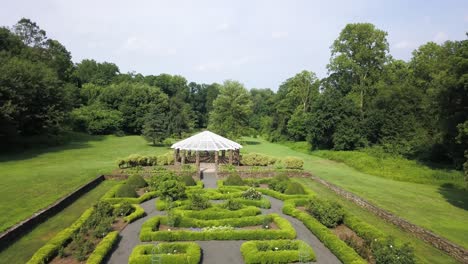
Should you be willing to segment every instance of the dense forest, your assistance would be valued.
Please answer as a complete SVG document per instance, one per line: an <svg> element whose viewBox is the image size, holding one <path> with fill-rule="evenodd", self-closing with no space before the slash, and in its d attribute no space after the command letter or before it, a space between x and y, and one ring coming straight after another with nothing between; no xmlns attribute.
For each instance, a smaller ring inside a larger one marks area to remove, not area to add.
<svg viewBox="0 0 468 264"><path fill-rule="evenodd" d="M448 164L460 169L465 161L468 142L468 40L448 41L440 45L430 42L417 48L408 62L392 58L387 39L387 33L368 23L347 24L332 45L327 78L319 79L314 72L303 71L285 80L275 92L271 89L246 89L240 82L228 80L221 84L202 84L188 81L183 76L166 74L152 75L121 73L118 66L109 62L97 62L90 58L74 64L71 54L59 41L48 38L45 31L32 21L23 18L15 26L0 28L0 142L4 147L18 146L43 139L52 139L72 130L94 134L141 134L156 144L169 137L179 137L194 130L208 128L218 133L234 138L244 135L260 135L272 141L308 141L314 149L351 150L365 148L375 148L388 153L433 163Z"/></svg>

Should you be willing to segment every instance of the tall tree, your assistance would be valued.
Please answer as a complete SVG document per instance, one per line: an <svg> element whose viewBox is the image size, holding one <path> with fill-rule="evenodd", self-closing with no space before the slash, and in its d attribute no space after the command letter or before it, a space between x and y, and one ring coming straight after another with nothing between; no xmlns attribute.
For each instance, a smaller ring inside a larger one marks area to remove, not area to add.
<svg viewBox="0 0 468 264"><path fill-rule="evenodd" d="M384 65L387 61L389 57L388 55L389 47L386 37L387 33L376 28L373 24L367 23L357 23L355 24L348 24L341 32L338 38L334 42L331 48L332 56L327 67L331 75L335 75L348 81L349 88L345 88L342 90L349 90L351 95L357 102L362 111L365 107L365 97L374 93L373 86L380 76ZM347 82L338 82L345 85Z"/></svg>
<svg viewBox="0 0 468 264"><path fill-rule="evenodd" d="M222 85L220 93L213 103L213 109L210 115L208 128L224 136L228 136L233 138L237 138L248 133L248 124L249 118L252 112L252 101L249 93L243 85L237 81L227 80Z"/></svg>

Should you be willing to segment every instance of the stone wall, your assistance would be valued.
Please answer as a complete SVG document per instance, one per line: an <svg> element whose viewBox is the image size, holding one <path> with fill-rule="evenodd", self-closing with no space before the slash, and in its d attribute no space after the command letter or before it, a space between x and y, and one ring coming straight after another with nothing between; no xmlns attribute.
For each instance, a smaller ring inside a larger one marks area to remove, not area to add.
<svg viewBox="0 0 468 264"><path fill-rule="evenodd" d="M32 229L39 224L45 221L45 220L59 212L72 203L84 194L95 187L105 179L103 175L101 175L83 185L71 193L57 201L48 207L37 212L27 219L21 222L10 228L5 232L0 234L0 250L6 247L14 241L21 237Z"/></svg>
<svg viewBox="0 0 468 264"><path fill-rule="evenodd" d="M341 196L378 216L386 221L395 225L407 232L411 233L420 239L447 253L462 263L468 263L468 251L462 247L451 242L425 229L411 223L399 217L372 204L360 197L355 195L350 192L346 191L339 187L315 176L311 176L312 179L320 183Z"/></svg>

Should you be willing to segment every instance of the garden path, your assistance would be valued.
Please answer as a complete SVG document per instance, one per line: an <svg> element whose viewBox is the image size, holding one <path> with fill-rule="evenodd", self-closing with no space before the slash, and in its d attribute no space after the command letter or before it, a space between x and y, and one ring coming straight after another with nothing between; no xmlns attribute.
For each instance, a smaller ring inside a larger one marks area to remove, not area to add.
<svg viewBox="0 0 468 264"><path fill-rule="evenodd" d="M142 224L150 218L157 215L162 215L166 212L156 210L155 205L156 198L141 204L147 215L126 226L120 233L121 239L109 258L107 263L116 264L127 263L130 255L134 247L139 244L146 244L139 241L139 234ZM317 257L317 263L324 264L337 264L341 263L317 238L306 228L302 222L292 217L282 213L283 201L267 196L270 200L271 204L271 209L262 209L262 214L276 213L290 221L297 233L297 239L301 239L311 245ZM240 250L240 245L246 241L238 240L232 241L193 241L199 244L202 250L202 264L218 264L223 263L236 264L240 264L244 263ZM217 188L217 179L215 174L209 173L205 173L203 180L205 188Z"/></svg>

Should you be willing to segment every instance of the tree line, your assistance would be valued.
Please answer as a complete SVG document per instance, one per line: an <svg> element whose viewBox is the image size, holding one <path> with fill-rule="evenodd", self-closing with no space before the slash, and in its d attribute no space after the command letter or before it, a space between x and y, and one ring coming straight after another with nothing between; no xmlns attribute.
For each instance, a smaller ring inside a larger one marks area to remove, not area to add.
<svg viewBox="0 0 468 264"><path fill-rule="evenodd" d="M201 84L187 81L182 75L145 75L134 73L121 73L118 66L112 63L86 59L74 65L69 51L58 41L48 38L45 31L29 19L24 18L11 28L0 27L0 136L1 144L18 144L28 138L42 136L53 137L69 130L98 134L141 134L156 144L171 136L179 137L195 129L207 128L234 139L244 135L261 135L272 141L309 141L314 149L352 150L367 147L376 147L386 152L438 163L448 163L460 168L465 159L464 154L468 147L468 40L448 41L440 45L430 42L419 47L408 62L394 59L390 54L387 33L368 23L347 24L331 47L331 55L326 78L320 79L313 72L303 71L284 81L275 93L272 89L246 89L240 82L229 80L223 83Z"/></svg>

